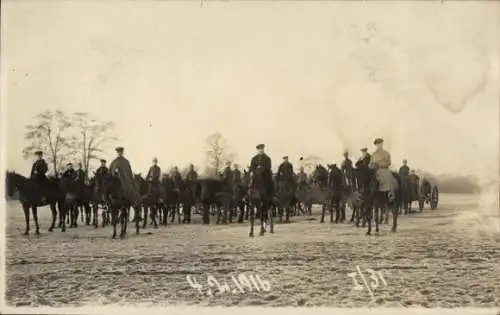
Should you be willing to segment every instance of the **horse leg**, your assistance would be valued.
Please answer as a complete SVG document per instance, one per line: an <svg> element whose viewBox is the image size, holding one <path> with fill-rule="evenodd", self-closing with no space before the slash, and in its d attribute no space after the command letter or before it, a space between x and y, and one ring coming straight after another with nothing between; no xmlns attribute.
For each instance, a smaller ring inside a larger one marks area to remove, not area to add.
<svg viewBox="0 0 500 315"><path fill-rule="evenodd" d="M113 226L113 230L112 239L116 239L117 231L118 215L120 210L119 207L113 206L111 208L111 223Z"/></svg>
<svg viewBox="0 0 500 315"><path fill-rule="evenodd" d="M84 208L85 206L86 221L86 225L89 226L91 221L91 208L89 203L87 202L86 201Z"/></svg>
<svg viewBox="0 0 500 315"><path fill-rule="evenodd" d="M336 206L334 199L330 200L329 200L328 206L330 211L330 223L332 223L334 222L333 217L334 212L335 212L335 216L336 218L335 222L338 223L338 208Z"/></svg>
<svg viewBox="0 0 500 315"><path fill-rule="evenodd" d="M96 228L98 228L98 213L99 205L96 201L94 204L93 202L92 209L93 212L92 217L93 215L92 221L92 225Z"/></svg>
<svg viewBox="0 0 500 315"><path fill-rule="evenodd" d="M346 212L347 204L345 200L343 202L342 200L341 211L341 219L340 217L341 223L345 223L346 219Z"/></svg>
<svg viewBox="0 0 500 315"><path fill-rule="evenodd" d="M60 201L58 202L59 220L60 220L59 223L61 228L61 232L65 232L66 230L66 221L65 219L67 208L64 201Z"/></svg>
<svg viewBox="0 0 500 315"><path fill-rule="evenodd" d="M157 204L153 204L150 209L151 214L151 218L153 222L154 228L158 228L157 212Z"/></svg>
<svg viewBox="0 0 500 315"><path fill-rule="evenodd" d="M141 214L142 213L143 213L142 218L143 222L142 227L142 229L146 229L147 225L148 213L149 208L148 204L144 203L143 205L142 203L138 205L138 209L137 213ZM139 220L139 216L136 216L135 220Z"/></svg>
<svg viewBox="0 0 500 315"><path fill-rule="evenodd" d="M109 208L105 210L103 208L103 211L101 212L102 218L102 228L103 228L107 225L109 217Z"/></svg>
<svg viewBox="0 0 500 315"><path fill-rule="evenodd" d="M382 215L382 207L381 207L379 202L377 202L375 206L375 221L376 233L379 233L379 225L381 221L380 219L379 221L379 216L381 219Z"/></svg>
<svg viewBox="0 0 500 315"><path fill-rule="evenodd" d="M50 205L50 209L52 214L52 221L51 225L48 230L50 232L52 232L55 226L55 224L57 216L56 204L55 203L51 203Z"/></svg>
<svg viewBox="0 0 500 315"><path fill-rule="evenodd" d="M129 217L129 215L130 207L126 206L121 209L121 229L120 238L124 238L126 235Z"/></svg>
<svg viewBox="0 0 500 315"><path fill-rule="evenodd" d="M223 211L224 211L223 215L223 219L222 223L225 224L227 224L232 221L230 218L231 217L232 209L231 201L226 200L223 205Z"/></svg>
<svg viewBox="0 0 500 315"><path fill-rule="evenodd" d="M261 202L260 205L260 221L261 227L259 235L262 236L265 234L265 230L264 226L266 217L264 216L266 215L264 207L264 202Z"/></svg>
<svg viewBox="0 0 500 315"><path fill-rule="evenodd" d="M178 211L177 216L177 220L178 224L181 224L181 219L182 221L181 215L181 213L183 218L184 216L184 212L185 208L184 210L185 205L183 203L182 205L182 209L181 207L181 203L179 202L177 210Z"/></svg>
<svg viewBox="0 0 500 315"><path fill-rule="evenodd" d="M26 227L25 230L24 235L29 235L30 223L29 221L30 217L30 207L28 204L24 204L23 202L22 207L24 212L25 218Z"/></svg>
<svg viewBox="0 0 500 315"><path fill-rule="evenodd" d="M366 235L371 235L372 227L372 223L373 215L375 211L375 205L370 203L367 203L365 210L365 217L366 221L368 224L368 229ZM365 225L364 223L363 226Z"/></svg>
<svg viewBox="0 0 500 315"><path fill-rule="evenodd" d="M285 223L290 223L290 217L291 207L289 203L288 202L285 206Z"/></svg>
<svg viewBox="0 0 500 315"><path fill-rule="evenodd" d="M239 223L243 223L245 211L245 207L243 203L240 201L237 207L239 210L239 217L237 222Z"/></svg>
<svg viewBox="0 0 500 315"><path fill-rule="evenodd" d="M393 233L397 231L397 225L398 213L398 209L393 208L392 210L393 218L393 224L391 229L391 233L392 231Z"/></svg>
<svg viewBox="0 0 500 315"><path fill-rule="evenodd" d="M270 215L269 217L270 233L273 234L274 232L274 220L273 215Z"/></svg>
<svg viewBox="0 0 500 315"><path fill-rule="evenodd" d="M279 217L279 222L282 223L283 223L284 208L282 204L280 204L277 208L278 213Z"/></svg>
<svg viewBox="0 0 500 315"><path fill-rule="evenodd" d="M140 208L134 207L134 222L136 230L136 234L139 235L140 233L140 222L139 217L140 217L142 212L142 208Z"/></svg>
<svg viewBox="0 0 500 315"><path fill-rule="evenodd" d="M40 229L39 224L37 211L37 207L35 206L33 206L32 209L33 216L35 224L36 229L35 233L36 235L40 235Z"/></svg>
<svg viewBox="0 0 500 315"><path fill-rule="evenodd" d="M249 206L248 208L250 224L250 228L249 237L253 237L254 235L254 227L255 215L254 208Z"/></svg>
<svg viewBox="0 0 500 315"><path fill-rule="evenodd" d="M234 210L234 202L230 199L227 204L228 208L228 216L227 220L229 223L229 224L233 222Z"/></svg>
<svg viewBox="0 0 500 315"><path fill-rule="evenodd" d="M322 213L320 221L320 223L324 223L325 212L326 210L326 206L323 202L322 207Z"/></svg>
<svg viewBox="0 0 500 315"><path fill-rule="evenodd" d="M210 206L211 206L208 202L204 202L203 205L203 224L210 224Z"/></svg>

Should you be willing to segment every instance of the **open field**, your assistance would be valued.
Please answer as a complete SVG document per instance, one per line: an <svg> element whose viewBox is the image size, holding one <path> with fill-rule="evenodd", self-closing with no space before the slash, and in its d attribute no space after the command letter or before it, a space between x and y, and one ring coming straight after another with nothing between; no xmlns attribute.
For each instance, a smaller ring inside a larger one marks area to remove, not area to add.
<svg viewBox="0 0 500 315"><path fill-rule="evenodd" d="M57 229L52 233L46 232L50 222L50 211L44 207L40 212L42 236L23 237L24 221L22 212L17 202L9 202L7 210L7 303L19 306L62 306L92 304L129 303L164 305L188 304L237 306L258 305L276 306L399 307L477 307L500 306L500 239L491 233L483 233L473 220L465 222L457 220L463 213L474 212L478 205L478 197L471 195L443 195L438 209L400 218L398 234L388 233L390 226L383 225L381 235L366 237L364 229L357 229L349 224L319 224L318 210L313 217L294 217L294 223L276 226L276 234L248 238L248 223L225 226L179 225L149 229L137 237L131 228L126 240L110 240L111 229L84 227L70 229L64 234ZM270 292L256 292L216 294L210 297L201 295L189 286L185 276L190 275L206 286L208 273L222 283L226 282L234 289L230 278L243 272L248 275L257 274L272 285ZM366 268L382 271L388 286L380 284L372 298L367 290L356 291L348 274L356 270L356 264L370 278ZM491 216L486 220L499 220L499 216Z"/></svg>

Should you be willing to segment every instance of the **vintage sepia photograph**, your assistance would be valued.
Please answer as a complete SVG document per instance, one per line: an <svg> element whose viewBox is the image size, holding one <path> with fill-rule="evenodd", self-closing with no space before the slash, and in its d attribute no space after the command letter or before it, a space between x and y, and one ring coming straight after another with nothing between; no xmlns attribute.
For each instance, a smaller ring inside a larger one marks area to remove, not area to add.
<svg viewBox="0 0 500 315"><path fill-rule="evenodd" d="M447 314L445 309L477 309L473 314L496 314L500 306L500 216L499 201L500 1L375 1L201 0L187 1L7 0L1 2L1 184L5 197L1 205L1 313L121 313L134 308L190 308L189 314L229 313L250 310L292 314L318 307L335 308L337 313L375 309L400 315L417 308L417 314ZM330 310L317 308L316 315Z"/></svg>

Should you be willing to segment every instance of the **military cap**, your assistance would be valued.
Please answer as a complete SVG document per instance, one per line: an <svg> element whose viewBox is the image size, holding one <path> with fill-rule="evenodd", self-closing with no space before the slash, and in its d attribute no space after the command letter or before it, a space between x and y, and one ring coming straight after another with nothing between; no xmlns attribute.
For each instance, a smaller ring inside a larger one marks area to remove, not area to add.
<svg viewBox="0 0 500 315"><path fill-rule="evenodd" d="M361 152L366 152L369 150L365 147L363 147L362 149L361 147Z"/></svg>
<svg viewBox="0 0 500 315"><path fill-rule="evenodd" d="M155 156L152 160L152 161L157 162L158 160Z"/></svg>
<svg viewBox="0 0 500 315"><path fill-rule="evenodd" d="M43 152L40 150L38 150L33 154L38 155L43 155Z"/></svg>
<svg viewBox="0 0 500 315"><path fill-rule="evenodd" d="M288 159L288 156L283 156L283 160Z"/></svg>
<svg viewBox="0 0 500 315"><path fill-rule="evenodd" d="M107 161L104 159L100 159L101 164L102 163L106 163Z"/></svg>
<svg viewBox="0 0 500 315"><path fill-rule="evenodd" d="M256 147L256 149L261 149L265 148L265 145L263 144L258 144Z"/></svg>
<svg viewBox="0 0 500 315"><path fill-rule="evenodd" d="M120 146L121 147L116 147L115 150L117 152L123 152L124 150L124 148Z"/></svg>
<svg viewBox="0 0 500 315"><path fill-rule="evenodd" d="M375 146L377 144L383 143L385 141L381 138L376 138L374 141Z"/></svg>

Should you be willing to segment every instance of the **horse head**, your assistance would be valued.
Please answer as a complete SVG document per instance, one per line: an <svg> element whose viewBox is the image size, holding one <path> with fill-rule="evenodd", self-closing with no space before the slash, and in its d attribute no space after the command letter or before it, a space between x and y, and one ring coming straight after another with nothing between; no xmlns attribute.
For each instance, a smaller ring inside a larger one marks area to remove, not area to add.
<svg viewBox="0 0 500 315"><path fill-rule="evenodd" d="M7 171L6 173L5 182L6 194L9 198L10 197L14 196L16 190L19 191L23 188L27 181L27 178L19 174L14 171Z"/></svg>

